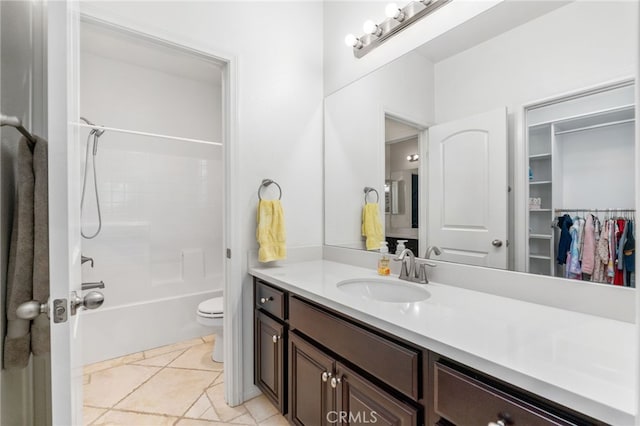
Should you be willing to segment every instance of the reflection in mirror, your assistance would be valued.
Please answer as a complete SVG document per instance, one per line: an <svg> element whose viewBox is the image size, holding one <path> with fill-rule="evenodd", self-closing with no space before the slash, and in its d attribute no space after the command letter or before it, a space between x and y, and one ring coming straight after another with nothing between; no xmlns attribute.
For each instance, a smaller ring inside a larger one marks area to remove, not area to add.
<svg viewBox="0 0 640 426"><path fill-rule="evenodd" d="M419 137L420 129L387 115L385 120L385 236L391 253L395 253L397 249L397 244L399 240L417 254L418 246L418 177L420 165L419 146Z"/></svg>
<svg viewBox="0 0 640 426"><path fill-rule="evenodd" d="M363 186L371 186L388 196L379 206L387 241L409 240L417 254L423 254L431 244L442 248L441 260L610 284L633 285L633 271L624 268L624 252L635 253L633 225L635 154L633 78L637 56L638 2L530 2L504 2L501 9L512 7L517 14L495 13L491 28L469 21L328 96L325 100L325 244L364 249L360 228ZM417 137L411 149L403 145L410 140L388 135L390 129L412 123ZM566 214L578 224L573 237L568 240L558 219ZM594 271L591 270L592 237L584 238L586 225L597 227L596 216L600 224L593 249ZM602 230L611 219L620 219L609 227L608 257L602 241ZM568 271L565 253L582 268ZM406 158L414 153L419 156L413 167ZM391 160L404 156L404 164L401 168ZM595 262L599 247L604 254ZM455 130L462 122L466 129Z"/></svg>

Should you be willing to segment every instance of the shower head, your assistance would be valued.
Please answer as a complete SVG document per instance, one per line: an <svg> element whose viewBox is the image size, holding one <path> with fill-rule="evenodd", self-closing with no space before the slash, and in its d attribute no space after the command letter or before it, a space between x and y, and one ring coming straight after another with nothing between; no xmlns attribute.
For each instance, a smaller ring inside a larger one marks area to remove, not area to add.
<svg viewBox="0 0 640 426"><path fill-rule="evenodd" d="M90 131L92 132L98 137L102 136L102 134L106 131L104 130L99 130L95 128ZM91 126L98 126L84 117L81 116L80 119L84 121L87 124Z"/></svg>

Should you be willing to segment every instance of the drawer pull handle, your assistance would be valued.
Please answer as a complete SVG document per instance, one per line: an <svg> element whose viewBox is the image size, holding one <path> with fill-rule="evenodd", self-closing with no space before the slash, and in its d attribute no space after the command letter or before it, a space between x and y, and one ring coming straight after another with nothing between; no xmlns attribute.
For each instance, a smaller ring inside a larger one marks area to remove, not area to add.
<svg viewBox="0 0 640 426"><path fill-rule="evenodd" d="M272 338L273 343L277 343L278 341L279 339L280 341L281 336L275 335L273 335Z"/></svg>
<svg viewBox="0 0 640 426"><path fill-rule="evenodd" d="M332 373L328 372L324 371L326 372L323 372L321 377L323 382L326 382L332 377Z"/></svg>
<svg viewBox="0 0 640 426"><path fill-rule="evenodd" d="M262 297L260 300L260 303L263 304L267 303L268 302L273 300L273 297L270 297L266 298Z"/></svg>
<svg viewBox="0 0 640 426"><path fill-rule="evenodd" d="M334 389L336 389L339 383L340 384L342 382L341 378L336 377L332 377L331 380L331 387Z"/></svg>

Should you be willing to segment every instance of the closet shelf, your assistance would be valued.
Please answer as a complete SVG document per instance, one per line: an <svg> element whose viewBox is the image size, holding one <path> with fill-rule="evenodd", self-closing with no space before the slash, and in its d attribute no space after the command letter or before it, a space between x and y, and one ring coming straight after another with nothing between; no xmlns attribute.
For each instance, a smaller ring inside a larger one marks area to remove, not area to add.
<svg viewBox="0 0 640 426"><path fill-rule="evenodd" d="M532 160L540 160L551 159L552 155L551 153L543 153L539 154L529 155L529 159Z"/></svg>
<svg viewBox="0 0 640 426"><path fill-rule="evenodd" d="M531 239L536 239L551 240L552 236L551 235L543 234L530 234L529 237Z"/></svg>
<svg viewBox="0 0 640 426"><path fill-rule="evenodd" d="M547 260L551 260L551 258L550 256L534 254L530 254L529 257L529 258L534 259Z"/></svg>
<svg viewBox="0 0 640 426"><path fill-rule="evenodd" d="M553 182L549 180L546 181L530 181L529 184L532 185L545 185L550 184Z"/></svg>
<svg viewBox="0 0 640 426"><path fill-rule="evenodd" d="M553 211L550 209L546 209L546 208L544 209L530 209L529 212L549 212Z"/></svg>

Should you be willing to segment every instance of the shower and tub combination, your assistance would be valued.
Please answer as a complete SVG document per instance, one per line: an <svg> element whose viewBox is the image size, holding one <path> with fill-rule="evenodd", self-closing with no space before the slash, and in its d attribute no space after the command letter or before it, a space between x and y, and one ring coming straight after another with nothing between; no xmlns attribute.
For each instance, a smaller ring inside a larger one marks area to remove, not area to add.
<svg viewBox="0 0 640 426"><path fill-rule="evenodd" d="M80 110L78 143L84 161L81 182L82 280L86 289L103 286L104 303L101 309L85 312L83 327L84 362L88 364L202 336L219 329L214 359L221 360L222 343L223 236L222 227L223 203L222 92L221 65L210 58L84 18L80 30Z"/></svg>

